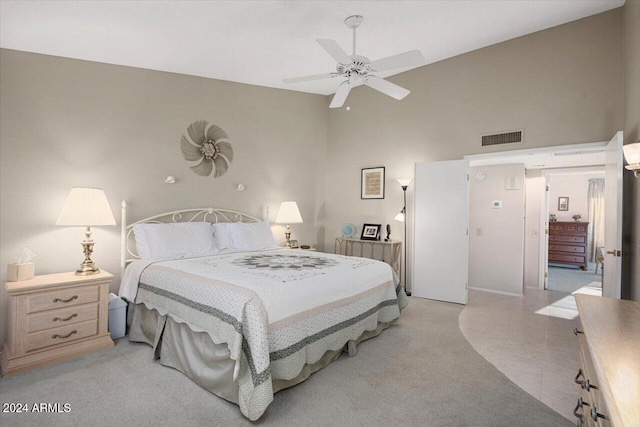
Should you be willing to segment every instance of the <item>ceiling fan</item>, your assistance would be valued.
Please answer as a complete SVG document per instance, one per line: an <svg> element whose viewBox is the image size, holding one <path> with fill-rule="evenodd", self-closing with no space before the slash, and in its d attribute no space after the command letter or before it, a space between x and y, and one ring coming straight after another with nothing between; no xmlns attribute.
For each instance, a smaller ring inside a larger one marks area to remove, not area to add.
<svg viewBox="0 0 640 427"><path fill-rule="evenodd" d="M376 72L382 72L394 69L420 65L426 61L419 50L414 50L373 61L364 56L356 55L356 30L363 21L363 17L359 15L353 15L345 19L346 26L353 30L353 55L348 55L335 40L327 39L315 39L337 62L336 72L293 78L284 79L284 83L296 83L322 79L340 77L345 78L335 94L329 108L340 108L344 103L352 87L358 83L362 83L376 90L394 98L400 100L407 96L410 91L375 75Z"/></svg>

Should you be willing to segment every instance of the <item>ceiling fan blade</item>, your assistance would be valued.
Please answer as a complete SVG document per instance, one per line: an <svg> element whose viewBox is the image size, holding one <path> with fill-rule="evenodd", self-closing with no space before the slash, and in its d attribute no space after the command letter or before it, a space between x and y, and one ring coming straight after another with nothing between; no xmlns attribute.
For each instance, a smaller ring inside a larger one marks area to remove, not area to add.
<svg viewBox="0 0 640 427"><path fill-rule="evenodd" d="M381 78L374 76L368 76L365 81L365 84L380 92L381 92L398 100L400 100L407 96L410 92L410 91L395 84Z"/></svg>
<svg viewBox="0 0 640 427"><path fill-rule="evenodd" d="M333 98L329 108L338 108L342 107L350 91L350 85L349 81L346 81L341 84Z"/></svg>
<svg viewBox="0 0 640 427"><path fill-rule="evenodd" d="M324 73L322 74L312 75L300 77L292 78L287 78L282 81L287 84L292 83L296 83L317 80L327 78L332 78L338 76L338 73Z"/></svg>
<svg viewBox="0 0 640 427"><path fill-rule="evenodd" d="M341 64L350 64L352 61L348 54L344 51L336 41L331 39L315 39L336 61Z"/></svg>
<svg viewBox="0 0 640 427"><path fill-rule="evenodd" d="M410 67L424 64L425 60L420 51L418 50L414 50L403 53L372 61L369 65L372 70L380 72L398 68Z"/></svg>

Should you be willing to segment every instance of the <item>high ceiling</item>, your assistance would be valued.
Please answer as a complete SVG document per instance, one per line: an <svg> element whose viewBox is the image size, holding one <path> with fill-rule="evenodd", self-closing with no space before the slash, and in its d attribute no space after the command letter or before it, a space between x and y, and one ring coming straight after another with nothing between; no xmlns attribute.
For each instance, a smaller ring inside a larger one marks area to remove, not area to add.
<svg viewBox="0 0 640 427"><path fill-rule="evenodd" d="M318 38L334 39L351 54L351 31L342 23L347 16L357 14L364 15L364 21L358 32L358 52L372 60L414 49L421 50L427 64L622 6L625 0L401 1L30 1L3 1L0 5L0 46L4 48L191 75L320 94L334 93L340 83L333 79L285 85L282 78L335 71L335 61L314 41Z"/></svg>

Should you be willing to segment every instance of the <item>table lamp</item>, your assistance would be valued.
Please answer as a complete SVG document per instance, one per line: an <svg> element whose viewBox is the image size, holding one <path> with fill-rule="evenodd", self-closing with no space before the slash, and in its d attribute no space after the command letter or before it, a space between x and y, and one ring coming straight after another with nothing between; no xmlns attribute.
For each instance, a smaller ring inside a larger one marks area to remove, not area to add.
<svg viewBox="0 0 640 427"><path fill-rule="evenodd" d="M276 219L276 223L287 224L285 233L286 239L285 247L291 248L290 238L291 234L290 228L290 224L303 223L303 219L302 218L296 202L294 201L286 201L282 202Z"/></svg>
<svg viewBox="0 0 640 427"><path fill-rule="evenodd" d="M627 161L630 164L624 167L627 169L633 171L636 178L640 178L640 140L639 142L631 144L624 145L623 148L624 156Z"/></svg>
<svg viewBox="0 0 640 427"><path fill-rule="evenodd" d="M116 225L113 214L103 190L98 188L72 188L70 193L56 222L56 225L63 226L86 226L85 239L81 242L85 258L80 267L74 274L82 276L97 274L100 270L95 265L91 258L93 251L94 242L91 238L91 226L103 226Z"/></svg>

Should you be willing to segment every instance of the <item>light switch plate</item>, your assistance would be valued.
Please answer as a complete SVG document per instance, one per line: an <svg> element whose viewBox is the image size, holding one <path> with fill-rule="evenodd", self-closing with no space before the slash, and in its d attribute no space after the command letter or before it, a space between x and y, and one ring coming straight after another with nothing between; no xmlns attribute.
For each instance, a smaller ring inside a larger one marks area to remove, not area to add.
<svg viewBox="0 0 640 427"><path fill-rule="evenodd" d="M501 200L495 200L491 202L491 207L494 209L501 209L503 205Z"/></svg>

